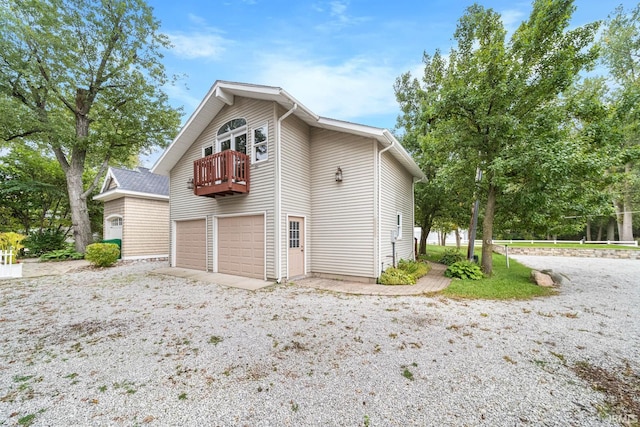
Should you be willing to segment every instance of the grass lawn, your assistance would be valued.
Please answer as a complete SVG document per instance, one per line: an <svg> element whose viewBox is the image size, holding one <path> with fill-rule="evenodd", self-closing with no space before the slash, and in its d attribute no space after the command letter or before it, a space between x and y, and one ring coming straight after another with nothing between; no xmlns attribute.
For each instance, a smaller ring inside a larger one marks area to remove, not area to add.
<svg viewBox="0 0 640 427"><path fill-rule="evenodd" d="M558 294L556 289L537 286L530 281L530 275L531 269L512 259L509 260L510 268L506 268L506 260L505 256L493 253L493 277L477 280L466 280L454 279L448 288L442 291L442 295L452 297L482 299L492 299L501 300L516 299L520 300L543 296L548 296ZM427 257L429 261L438 262L445 250L452 248L433 245L428 245L427 250ZM461 248L461 253L466 254L466 248ZM480 250L475 252L480 256Z"/></svg>

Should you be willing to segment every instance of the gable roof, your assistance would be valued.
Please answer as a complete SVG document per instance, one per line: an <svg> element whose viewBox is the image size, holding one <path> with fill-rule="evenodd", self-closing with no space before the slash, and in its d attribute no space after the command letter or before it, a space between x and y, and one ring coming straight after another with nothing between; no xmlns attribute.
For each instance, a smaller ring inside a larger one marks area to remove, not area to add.
<svg viewBox="0 0 640 427"><path fill-rule="evenodd" d="M131 196L152 199L169 199L169 180L167 176L160 175L152 173L147 168L139 167L133 170L113 167L109 167L108 171L105 177L100 193L92 198L95 200L107 201L126 196Z"/></svg>
<svg viewBox="0 0 640 427"><path fill-rule="evenodd" d="M415 178L424 179L425 175L412 158L401 145L389 130L318 116L280 87L267 86L223 81L216 81L204 98L173 141L150 170L154 173L168 176L170 171L209 124L225 105L233 105L235 96L272 101L277 103L288 110L297 104L297 109L292 113L310 126L352 134L375 139L385 147L391 146L390 152Z"/></svg>

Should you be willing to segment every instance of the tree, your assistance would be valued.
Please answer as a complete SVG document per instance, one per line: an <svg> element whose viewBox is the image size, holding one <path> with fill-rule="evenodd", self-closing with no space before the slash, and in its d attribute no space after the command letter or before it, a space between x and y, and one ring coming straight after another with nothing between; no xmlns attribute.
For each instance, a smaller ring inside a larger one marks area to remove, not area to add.
<svg viewBox="0 0 640 427"><path fill-rule="evenodd" d="M13 224L11 229L5 231L17 231L27 235L33 230L41 231L52 229L60 231L63 235L67 233L71 225L68 197L65 188L65 177L55 159L45 157L31 147L24 145L15 145L0 161L0 205L7 216L1 219L1 223L11 223L10 218L17 220L18 224Z"/></svg>
<svg viewBox="0 0 640 427"><path fill-rule="evenodd" d="M455 169L457 165L442 148L442 146L436 143L439 138L448 138L446 134L438 134L438 129L433 128L430 121L421 116L423 106L427 105L427 98L436 92L421 87L417 80L411 78L408 73L396 79L394 87L396 97L403 114L398 117L396 128L403 131L401 138L402 144L418 163L427 178L423 181L416 183L414 198L416 223L421 227L421 238L419 244L419 254L425 254L427 238L435 223L440 220L448 222L464 223L464 214L467 210L460 200L471 197L474 182L464 181L465 176Z"/></svg>
<svg viewBox="0 0 640 427"><path fill-rule="evenodd" d="M562 131L557 106L558 96L572 84L579 72L592 64L597 56L596 48L591 48L598 22L567 31L574 8L572 0L535 0L529 19L521 24L508 42L499 14L476 4L469 7L460 20L454 35L457 45L445 59L438 51L432 56L424 55L425 71L422 90L416 93L427 96L412 102L419 109L413 114L427 132L433 132L440 136L447 135L438 142L450 158L465 165L465 173L473 179L478 166L483 172L481 194L484 205L482 224L482 268L487 275L492 273L492 240L496 215L501 209L509 209L507 194L516 194L515 188L528 191L543 180L563 179L561 171L540 169L539 179L533 182L527 177L540 154L557 153L549 156L548 167L562 165L556 155L562 155L560 139ZM521 200L521 211L540 209L534 197Z"/></svg>
<svg viewBox="0 0 640 427"><path fill-rule="evenodd" d="M179 112L169 106L162 88L168 81L161 63L160 49L170 46L166 37L158 33L159 23L153 16L151 8L142 0L7 0L0 5L0 117L0 135L4 141L31 141L50 150L64 172L71 212L76 250L82 252L93 241L87 199L98 184L109 163L125 162L132 154L147 150L156 145L164 146L176 132L179 122ZM85 182L84 173L89 168L97 168L98 172L90 182Z"/></svg>
<svg viewBox="0 0 640 427"><path fill-rule="evenodd" d="M617 213L620 240L627 241L633 241L633 195L638 186L638 172L637 168L640 157L640 110L638 106L640 102L640 4L631 11L626 13L622 7L618 7L613 14L607 21L601 38L603 63L608 67L610 77L615 88L612 92L612 103L616 109L615 116L618 128L622 136L616 154L619 164L611 171L619 175L620 181L614 201Z"/></svg>

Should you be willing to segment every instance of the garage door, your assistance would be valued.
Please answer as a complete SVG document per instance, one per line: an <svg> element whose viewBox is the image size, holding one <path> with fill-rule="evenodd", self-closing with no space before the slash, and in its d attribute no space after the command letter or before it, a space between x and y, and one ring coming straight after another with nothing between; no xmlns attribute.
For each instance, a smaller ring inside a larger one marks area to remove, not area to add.
<svg viewBox="0 0 640 427"><path fill-rule="evenodd" d="M264 215L255 216L227 217L218 219L218 271L222 273L262 279L264 275Z"/></svg>
<svg viewBox="0 0 640 427"><path fill-rule="evenodd" d="M175 266L185 268L200 270L206 270L206 220L198 220L180 221L176 222L176 255Z"/></svg>

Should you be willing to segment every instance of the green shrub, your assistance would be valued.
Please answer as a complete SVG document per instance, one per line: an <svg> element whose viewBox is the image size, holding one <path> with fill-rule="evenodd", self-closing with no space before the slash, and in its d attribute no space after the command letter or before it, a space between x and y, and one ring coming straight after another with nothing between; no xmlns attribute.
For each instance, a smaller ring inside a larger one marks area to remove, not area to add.
<svg viewBox="0 0 640 427"><path fill-rule="evenodd" d="M423 262L414 261L408 260L400 260L398 263L398 268L412 275L415 279L419 279L419 278L424 276L430 271L430 267L427 263Z"/></svg>
<svg viewBox="0 0 640 427"><path fill-rule="evenodd" d="M412 275L401 269L397 268L389 267L382 273L380 279L380 283L384 285L414 285L416 282L416 278Z"/></svg>
<svg viewBox="0 0 640 427"><path fill-rule="evenodd" d="M76 252L74 248L69 247L69 248L55 250L47 252L41 255L40 258L43 261L53 261L72 260L76 260L84 258L83 254Z"/></svg>
<svg viewBox="0 0 640 427"><path fill-rule="evenodd" d="M445 273L445 277L454 278L475 280L479 280L484 277L482 271L476 263L466 260L453 263L446 269Z"/></svg>
<svg viewBox="0 0 640 427"><path fill-rule="evenodd" d="M95 266L100 267L106 267L111 266L116 263L120 253L118 245L113 243L96 243L86 246L85 259L87 260Z"/></svg>
<svg viewBox="0 0 640 427"><path fill-rule="evenodd" d="M14 264L18 262L17 259L20 253L20 251L23 247L22 242L25 238L25 236L18 233L12 232L7 232L5 233L0 233L0 250L5 251L12 251L13 255L11 259L11 263Z"/></svg>
<svg viewBox="0 0 640 427"><path fill-rule="evenodd" d="M465 260L465 256L456 249L446 249L438 262L449 266L455 263L460 262Z"/></svg>
<svg viewBox="0 0 640 427"><path fill-rule="evenodd" d="M53 229L45 229L30 233L24 242L25 247L29 249L29 255L38 256L48 252L64 249L65 245L65 234L59 230Z"/></svg>

